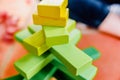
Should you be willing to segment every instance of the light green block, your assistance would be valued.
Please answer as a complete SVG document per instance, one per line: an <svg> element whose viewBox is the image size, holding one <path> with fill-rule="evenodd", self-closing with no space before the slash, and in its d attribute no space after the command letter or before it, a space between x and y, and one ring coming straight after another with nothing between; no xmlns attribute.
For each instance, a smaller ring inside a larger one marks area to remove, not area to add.
<svg viewBox="0 0 120 80"><path fill-rule="evenodd" d="M69 33L74 29L76 28L76 21L71 19L68 19L67 24L65 27L65 28Z"/></svg>
<svg viewBox="0 0 120 80"><path fill-rule="evenodd" d="M70 35L69 38L69 44L71 44L76 45L79 40L80 40L82 35L81 34L80 30L76 29L75 29L71 31L69 35Z"/></svg>
<svg viewBox="0 0 120 80"><path fill-rule="evenodd" d="M21 43L23 43L23 40L28 37L32 35L32 33L27 29L25 29L21 31L16 33L15 35L15 39Z"/></svg>
<svg viewBox="0 0 120 80"><path fill-rule="evenodd" d="M53 55L49 52L45 52L47 53L42 54L44 55L38 56L32 54L28 54L16 62L15 63L14 65L17 71L23 76L27 79L30 79L31 78L42 69L53 59Z"/></svg>
<svg viewBox="0 0 120 80"><path fill-rule="evenodd" d="M85 70L87 68L91 66L92 62L92 58L87 55L81 50L76 47L76 46L69 44L65 44L63 45L53 46L51 49L51 51L58 59L62 61L65 66L69 69L69 71L75 75L79 75L80 73L81 72Z"/></svg>
<svg viewBox="0 0 120 80"><path fill-rule="evenodd" d="M51 47L47 45L46 46L45 39L45 38L43 30L41 30L37 32L30 36L25 39L24 40L23 44L26 49L31 53L35 54L39 56L41 55Z"/></svg>
<svg viewBox="0 0 120 80"><path fill-rule="evenodd" d="M41 70L34 76L29 80L49 80L55 72L57 69L55 66L50 63ZM24 80L26 80L25 78Z"/></svg>
<svg viewBox="0 0 120 80"><path fill-rule="evenodd" d="M71 77L69 78L73 78L69 80L93 80L94 76L96 75L97 69L96 67L92 65L86 69L77 76L71 74L64 64L61 63L63 62L61 62L57 59L55 59L51 61L51 65L52 64L55 66L67 75Z"/></svg>
<svg viewBox="0 0 120 80"><path fill-rule="evenodd" d="M50 46L62 44L68 43L69 39L69 35L67 31L63 28L55 27L43 26L44 31L45 35L46 44Z"/></svg>
<svg viewBox="0 0 120 80"><path fill-rule="evenodd" d="M95 76L97 72L97 68L96 67L92 65L93 66L91 66L83 72L80 74L78 75L81 75L82 78L88 78L84 80L93 80L93 79Z"/></svg>
<svg viewBox="0 0 120 80"><path fill-rule="evenodd" d="M40 25L36 25L32 24L34 25L30 25L29 24L28 29L31 33L39 32L38 31L42 30L42 26Z"/></svg>
<svg viewBox="0 0 120 80"><path fill-rule="evenodd" d="M75 30L76 24L76 22L74 20L70 19L67 21L67 25L65 27L61 27L57 26L59 27L53 26L43 26L44 31L46 39L46 44L51 46L55 45L64 44L69 42L69 34L74 28Z"/></svg>

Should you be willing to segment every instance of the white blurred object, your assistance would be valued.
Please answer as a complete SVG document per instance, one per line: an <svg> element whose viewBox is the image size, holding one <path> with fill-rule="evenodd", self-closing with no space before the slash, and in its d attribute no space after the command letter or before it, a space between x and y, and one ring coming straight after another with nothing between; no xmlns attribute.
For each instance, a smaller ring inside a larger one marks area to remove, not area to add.
<svg viewBox="0 0 120 80"><path fill-rule="evenodd" d="M120 4L112 4L109 8L111 12L112 12L120 16Z"/></svg>

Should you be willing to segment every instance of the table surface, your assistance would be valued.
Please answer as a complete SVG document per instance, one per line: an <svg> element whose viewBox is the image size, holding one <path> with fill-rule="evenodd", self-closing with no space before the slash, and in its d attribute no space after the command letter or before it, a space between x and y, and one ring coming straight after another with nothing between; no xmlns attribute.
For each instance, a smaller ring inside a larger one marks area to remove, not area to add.
<svg viewBox="0 0 120 80"><path fill-rule="evenodd" d="M94 61L94 66L95 64L98 68L98 72L94 80L120 80L120 67L119 69L120 63L120 38L117 38L113 36L103 33L100 32L92 29L81 29L82 31L82 39L78 42L77 46L81 49L88 48L86 47L92 46L96 48L100 51L101 55L101 56L98 60ZM79 24L78 27L80 26Z"/></svg>

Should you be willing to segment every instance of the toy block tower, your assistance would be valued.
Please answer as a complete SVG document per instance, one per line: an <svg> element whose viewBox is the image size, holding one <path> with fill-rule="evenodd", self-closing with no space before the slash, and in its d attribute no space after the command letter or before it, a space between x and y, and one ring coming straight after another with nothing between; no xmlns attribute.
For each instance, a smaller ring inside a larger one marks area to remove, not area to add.
<svg viewBox="0 0 120 80"><path fill-rule="evenodd" d="M15 36L18 41L27 49L29 53L27 55L15 62L15 66L16 70L21 74L14 77L8 79L6 80L12 79L16 77L23 77L23 80L50 80L50 77L54 76L59 79L60 77L60 80L93 80L94 77L97 71L97 69L92 63L92 61L99 57L100 55L98 51L94 48L93 47L85 49L86 50L81 50L75 46L78 41L80 40L81 36L81 35L80 31L75 28L76 27L76 23L74 20L70 19L69 18L69 10L70 9L66 8L68 4L68 0L42 0L37 6L37 13L36 11L33 15L33 25L28 26L28 28L22 31L18 32Z"/></svg>

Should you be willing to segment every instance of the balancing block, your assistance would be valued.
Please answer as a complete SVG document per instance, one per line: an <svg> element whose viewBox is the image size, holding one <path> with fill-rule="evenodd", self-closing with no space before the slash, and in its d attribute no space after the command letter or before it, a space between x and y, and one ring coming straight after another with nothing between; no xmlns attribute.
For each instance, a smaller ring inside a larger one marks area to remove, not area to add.
<svg viewBox="0 0 120 80"><path fill-rule="evenodd" d="M80 73L81 72L85 70L86 69L91 66L92 62L92 58L85 54L82 50L78 49L75 45L67 44L62 45L52 46L52 48L50 49L53 54L60 60L61 60L64 65L68 68L71 73L75 75L79 75Z"/></svg>
<svg viewBox="0 0 120 80"><path fill-rule="evenodd" d="M41 30L42 30L42 26L40 25L36 25L32 24L34 25L30 25L29 24L28 29L32 34Z"/></svg>
<svg viewBox="0 0 120 80"><path fill-rule="evenodd" d="M95 75L97 71L97 68L96 67L92 65L78 75L76 76L71 74L64 64L62 64L62 62L55 58L55 59L52 60L51 63L52 64L58 68L60 70L71 78L70 80L93 80L93 78Z"/></svg>
<svg viewBox="0 0 120 80"><path fill-rule="evenodd" d="M37 25L40 25L49 26L47 25L52 26L56 26L65 27L68 19L69 14L69 10L67 8L65 15L65 17L62 17L58 19L47 17L42 17L40 16L36 13L33 14L33 23ZM48 13L48 12L47 11L47 13Z"/></svg>
<svg viewBox="0 0 120 80"><path fill-rule="evenodd" d="M48 17L57 19L67 16L65 15L66 13L66 8L68 4L68 0L44 0L40 2L37 6L38 11L38 15L44 17ZM49 10L49 14L48 12Z"/></svg>
<svg viewBox="0 0 120 80"><path fill-rule="evenodd" d="M69 35L69 44L71 44L76 45L78 41L80 41L82 35L81 34L80 30L76 29L74 29Z"/></svg>
<svg viewBox="0 0 120 80"><path fill-rule="evenodd" d="M23 40L28 37L32 35L32 34L28 29L24 29L26 30L23 30L19 32L18 31L15 35L16 40L20 42L21 43L23 43Z"/></svg>
<svg viewBox="0 0 120 80"><path fill-rule="evenodd" d="M31 78L42 69L52 60L54 56L49 52L45 52L47 53L42 54L44 55L38 56L32 54L28 54L16 62L15 63L14 65L17 71L23 76L27 79L30 79Z"/></svg>
<svg viewBox="0 0 120 80"><path fill-rule="evenodd" d="M75 20L69 19L68 18L67 25L66 24L65 28L68 32L69 33L74 29L76 28L76 24Z"/></svg>
<svg viewBox="0 0 120 80"><path fill-rule="evenodd" d="M98 59L100 57L100 53L97 49L93 47L90 47L83 50L83 51L94 60Z"/></svg>
<svg viewBox="0 0 120 80"><path fill-rule="evenodd" d="M43 26L43 29L45 34L46 44L51 46L55 45L64 44L69 42L69 34L74 28L75 30L76 24L76 22L74 20L70 19L67 21L67 24L64 28L51 26Z"/></svg>
<svg viewBox="0 0 120 80"><path fill-rule="evenodd" d="M24 40L23 44L26 49L31 53L33 53L39 56L49 49L50 47L51 46L47 46L45 42L45 38L43 30L41 30L37 32L30 36L25 39Z"/></svg>
<svg viewBox="0 0 120 80"><path fill-rule="evenodd" d="M57 68L58 67L56 67L50 63L41 70L34 76L29 80L50 80L50 79L55 72L56 72ZM26 80L25 78L24 80Z"/></svg>
<svg viewBox="0 0 120 80"><path fill-rule="evenodd" d="M44 26L43 29L45 34L46 44L50 46L62 44L68 43L69 41L69 34L65 29L65 28L54 27Z"/></svg>
<svg viewBox="0 0 120 80"><path fill-rule="evenodd" d="M96 74L98 69L94 66L93 65L91 66L82 73L80 74L82 78L88 78L86 79L82 79L85 80L93 80L93 78L94 78ZM78 78L76 79L78 80Z"/></svg>

